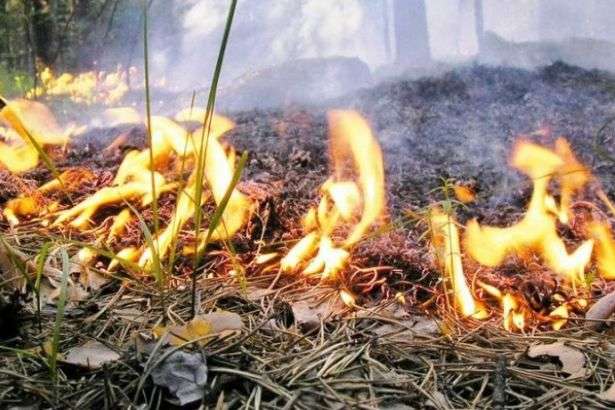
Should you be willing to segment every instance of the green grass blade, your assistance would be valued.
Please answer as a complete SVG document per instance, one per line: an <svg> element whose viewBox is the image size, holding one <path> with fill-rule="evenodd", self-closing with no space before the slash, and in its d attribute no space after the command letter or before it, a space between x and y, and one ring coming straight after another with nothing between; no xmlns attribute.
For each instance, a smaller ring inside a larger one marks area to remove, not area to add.
<svg viewBox="0 0 615 410"><path fill-rule="evenodd" d="M199 248L202 253L208 245L215 230L219 227L222 222L222 217L232 194L240 178L248 157L247 152L243 152L240 158L230 183L222 199L216 208L211 218L206 237L203 243Z"/></svg>
<svg viewBox="0 0 615 410"><path fill-rule="evenodd" d="M203 127L197 160L196 177L197 181L204 181L204 172L207 147L210 135L211 122L215 105L217 89L225 53L235 12L237 1L232 0L229 9L226 20L225 27L212 80L209 92L205 117L203 120ZM195 237L197 241L200 235L202 216L201 206L197 206L194 217L195 231ZM202 200L203 190L203 184L197 183L195 194L195 203L200 204ZM199 263L199 252L195 252L194 269L196 269Z"/></svg>
<svg viewBox="0 0 615 410"><path fill-rule="evenodd" d="M154 231L158 233L159 226L158 203L156 192L154 161L151 121L151 102L149 74L149 58L148 35L148 0L143 0L143 10L144 52L144 66L146 107L147 127L147 134L149 150L151 186L153 198L152 207L154 227Z"/></svg>
<svg viewBox="0 0 615 410"><path fill-rule="evenodd" d="M62 260L62 273L61 286L56 308L57 308L55 322L53 330L50 355L48 361L50 373L55 386L57 387L58 378L57 365L57 357L59 349L60 333L63 320L67 296L68 279L70 274L70 263L68 253L63 247L60 251Z"/></svg>
<svg viewBox="0 0 615 410"><path fill-rule="evenodd" d="M198 243L200 237L196 236L197 246L195 253L195 261L199 261L202 255L206 250L213 233L223 221L222 217L234 190L240 178L248 157L247 152L243 152L236 167L231 181L222 199L213 213L205 239L202 244ZM197 265L195 265L193 270L191 303L192 305L192 315L193 317L197 314L196 303L196 285ZM200 205L196 208L199 209Z"/></svg>
<svg viewBox="0 0 615 410"><path fill-rule="evenodd" d="M33 290L35 294L37 306L36 307L36 315L39 328L39 332L42 332L41 316L41 312L40 287L45 265L53 242L46 242L41 248L36 258L36 274L34 286Z"/></svg>
<svg viewBox="0 0 615 410"><path fill-rule="evenodd" d="M159 256L157 242L154 238L154 236L140 213L135 207L128 203L126 203L137 217L139 221L139 225L144 236L146 244L152 253L152 268L151 273L159 287L162 289L166 286L166 278L163 271Z"/></svg>

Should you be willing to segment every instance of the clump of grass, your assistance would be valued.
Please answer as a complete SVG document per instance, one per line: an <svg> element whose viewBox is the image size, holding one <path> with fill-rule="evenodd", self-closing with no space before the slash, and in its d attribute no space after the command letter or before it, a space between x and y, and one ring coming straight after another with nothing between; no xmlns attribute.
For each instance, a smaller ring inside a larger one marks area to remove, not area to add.
<svg viewBox="0 0 615 410"><path fill-rule="evenodd" d="M237 2L236 0L232 0L230 4L226 20L225 27L210 88L199 146L196 167L196 180L197 182L194 199L195 205L194 223L195 227L195 246L197 249L194 256L194 262L192 278L192 316L196 315L196 291L197 271L203 251L205 250L206 246L200 252L198 243L200 236L201 225L203 217L200 205L202 201L203 193L203 184L198 181L204 181L205 160L211 131L211 122L213 117L217 92L217 88L227 45L234 16ZM237 167L232 184L228 188L223 201L218 205L214 214L221 218L225 208L228 203L228 199L238 180L237 174L240 174L243 164ZM205 240L205 244L207 244L212 232L211 227L214 223L213 217L210 225L210 229Z"/></svg>

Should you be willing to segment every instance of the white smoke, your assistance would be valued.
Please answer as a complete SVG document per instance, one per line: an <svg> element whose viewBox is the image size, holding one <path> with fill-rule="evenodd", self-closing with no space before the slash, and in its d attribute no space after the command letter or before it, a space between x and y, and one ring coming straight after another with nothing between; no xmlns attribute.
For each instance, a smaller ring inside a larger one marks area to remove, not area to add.
<svg viewBox="0 0 615 410"><path fill-rule="evenodd" d="M378 8L380 1L357 0L330 1L326 0L239 0L231 33L225 64L225 78L229 80L239 75L299 58L328 57L335 56L358 57L373 67L380 65L384 62L385 48L383 41L383 11ZM180 69L181 76L169 77L170 83L203 84L208 78L215 61L229 6L228 0L184 0L175 5L183 9L183 30L178 61L158 60ZM157 67L163 70L169 67Z"/></svg>
<svg viewBox="0 0 615 410"><path fill-rule="evenodd" d="M391 49L395 42L393 26L393 0L239 0L225 61L223 81L229 81L241 75L301 58L341 56L361 58L374 71L396 61ZM615 10L615 1L608 0L482 0L484 30L495 33L507 42L563 40L576 37L615 41L615 26L611 23ZM168 38L161 38L159 44L167 44L166 50L152 52L154 68L160 73L165 73L169 84L190 87L207 86L216 58L229 5L229 0L170 0L163 6L172 8L175 15L181 16L182 24L170 47ZM477 2L473 0L425 0L431 55L434 60L457 63L476 59L478 44L474 8ZM153 32L157 22L152 22Z"/></svg>

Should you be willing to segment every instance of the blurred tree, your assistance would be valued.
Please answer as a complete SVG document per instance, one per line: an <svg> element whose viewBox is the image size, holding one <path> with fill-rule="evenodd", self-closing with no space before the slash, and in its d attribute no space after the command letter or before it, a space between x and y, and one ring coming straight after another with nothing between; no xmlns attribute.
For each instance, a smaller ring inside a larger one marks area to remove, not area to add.
<svg viewBox="0 0 615 410"><path fill-rule="evenodd" d="M37 61L46 66L50 66L53 62L54 26L50 5L48 0L30 0L28 5L31 10L31 26L30 30L32 34L34 51Z"/></svg>
<svg viewBox="0 0 615 410"><path fill-rule="evenodd" d="M483 0L474 0L474 15L476 35L478 50L478 55L483 48L484 38L484 27L483 4Z"/></svg>
<svg viewBox="0 0 615 410"><path fill-rule="evenodd" d="M425 1L423 0L394 0L393 7L395 31L395 46L397 63L407 66L426 66L431 60Z"/></svg>

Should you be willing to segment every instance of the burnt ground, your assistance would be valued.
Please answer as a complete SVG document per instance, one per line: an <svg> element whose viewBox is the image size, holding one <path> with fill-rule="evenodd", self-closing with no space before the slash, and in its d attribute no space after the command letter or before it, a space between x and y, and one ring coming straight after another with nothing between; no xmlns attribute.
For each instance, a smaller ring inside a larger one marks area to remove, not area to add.
<svg viewBox="0 0 615 410"><path fill-rule="evenodd" d="M299 220L307 208L318 201L318 188L329 174L327 148L326 111L333 108L356 109L368 118L382 146L385 157L388 208L391 230L359 245L355 251L354 266L388 266L386 284L375 288L360 301L367 306L389 298L397 291L407 292L406 312L433 312L439 307L432 299L439 278L421 235L427 227L406 219L404 210L419 212L430 204L443 199L441 191L435 191L446 177L475 187L479 199L457 213L461 222L476 216L483 221L500 224L518 219L530 194L530 183L507 166L507 158L515 138L541 130L541 135L530 137L549 145L559 135L566 136L581 159L592 168L609 194L615 194L615 163L604 156L604 151L615 156L615 128L606 125L615 114L615 76L559 63L534 71L497 67L473 66L458 69L438 77L409 80L397 79L314 107L296 106L275 110L257 110L227 113L238 125L224 138L238 150L247 150L250 156L241 187L259 198L259 213L268 215L266 226L256 217L234 242L242 260L247 263L256 251L254 239L262 235L272 249L279 249L283 242L300 237ZM362 357L362 366L369 366L369 378L381 380L372 386L354 389L335 379L331 372L294 378L254 358L260 354L270 354L282 369L288 363L307 365L290 346L298 343L320 361L319 349L326 349L327 344L314 344L319 332L293 333L299 339L281 341L262 330L263 324L287 311L292 297L266 304L229 291L217 279L207 280L203 308L225 307L253 314L249 332L255 340L244 339L247 348L225 352L221 358L210 358L218 368L242 369L251 375L221 385L236 405L245 404L256 385L267 391L268 408L294 402L300 408L329 407L333 405L373 408L398 402L437 408L441 399L460 409L473 403L482 408L506 404L519 407L575 404L600 407L595 395L611 377L607 367L596 372L589 381L561 385L562 380L528 376L528 370L540 367L517 358L532 341L559 340L559 334L545 333L535 339L509 338L501 333L445 331L446 337L429 336L424 340L406 334L406 340L379 339L362 326L348 325L347 319L327 325L327 340L372 351L379 364ZM105 153L101 150L122 133L129 133L126 145L140 147L145 142L143 129L120 128L92 130L74 143L65 159L58 157L59 168L84 164L96 168L96 178L78 198L109 182L122 156L121 152ZM89 324L85 327L88 337L125 340L126 329L103 312L110 329L100 330ZM429 387L425 395L417 386L429 378L427 373L438 362L469 369L456 373L445 365L434 370L445 383ZM111 287L88 302L86 314L98 310L111 299L118 287ZM91 376L97 383L122 385L132 373L106 374L102 382L100 371ZM601 337L583 333L572 344L599 349ZM134 393L134 383L127 383L127 393L152 404L157 400L148 383L141 397ZM509 361L510 389L501 386L501 363ZM50 174L41 167L24 178L38 181L48 179ZM65 391L75 393L92 387L70 379ZM99 392L84 402L94 407L111 399ZM251 270L260 287L267 287L273 278ZM138 371L141 365L129 350L125 365ZM596 363L607 360L600 352L585 352ZM2 200L12 196L13 184L0 191ZM476 372L477 360L488 365L488 373ZM348 274L342 279L354 291L359 290ZM272 372L271 379L254 379L259 372ZM449 352L452 334L457 337L457 350ZM335 350L342 357L352 354L352 350ZM36 388L26 388L27 395L37 397ZM160 201L172 208L172 195ZM214 389L207 397L215 401L219 392ZM306 392L298 398L293 395L294 388ZM511 287L519 286L521 279L508 281ZM79 403L78 396L62 403ZM113 396L124 405L131 400ZM152 315L160 310L147 304ZM66 325L72 333L80 325ZM138 227L132 227L133 236L138 236ZM530 377L531 383L524 385L522 379ZM24 381L17 377L10 386ZM177 298L186 303L184 292Z"/></svg>
<svg viewBox="0 0 615 410"><path fill-rule="evenodd" d="M589 71L559 63L535 71L477 66L462 68L439 77L410 81L392 81L338 100L325 102L323 107L316 109L293 107L280 111L251 111L230 114L238 125L227 138L239 150L246 149L251 157L247 177L265 181L284 180L290 196L294 189L310 196L325 177L322 171L327 166L325 110L333 108L356 109L369 119L384 150L390 208L393 215L399 215L404 208L425 206L434 199L430 192L442 184L441 178L451 178L476 185L479 195L479 208L489 205L515 204L524 180L507 166L507 158L515 138L548 129L548 136L534 139L548 144L559 136L566 136L581 159L591 166L610 192L615 190L613 182L615 166L611 161L600 159L595 150L596 134L615 114L615 76L599 71ZM601 146L612 153L615 148L613 140L615 130L611 126L599 140Z"/></svg>

